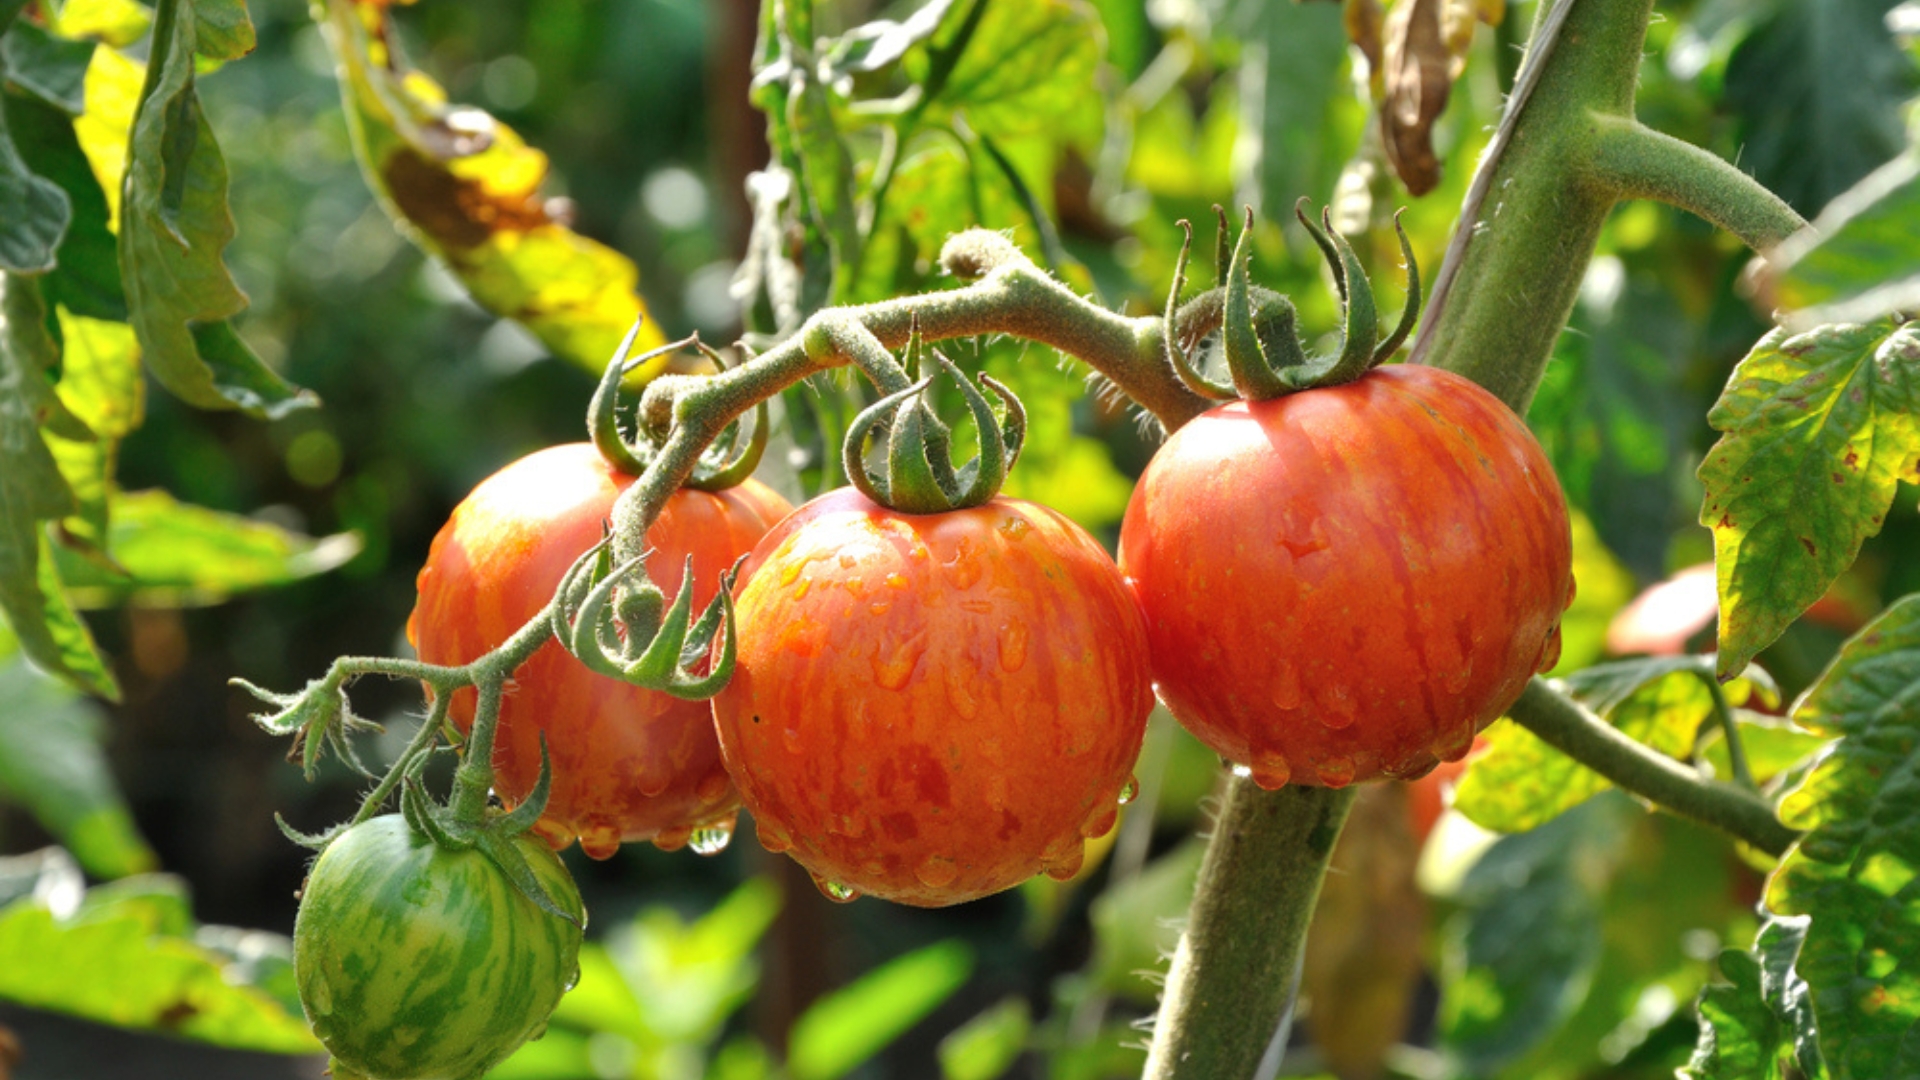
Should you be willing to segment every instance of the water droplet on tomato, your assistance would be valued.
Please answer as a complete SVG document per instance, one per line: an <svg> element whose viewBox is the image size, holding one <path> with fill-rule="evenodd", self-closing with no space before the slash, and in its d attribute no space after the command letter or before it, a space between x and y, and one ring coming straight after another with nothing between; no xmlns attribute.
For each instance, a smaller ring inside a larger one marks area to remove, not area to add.
<svg viewBox="0 0 1920 1080"><path fill-rule="evenodd" d="M1315 772L1322 785L1331 788L1343 788L1352 782L1356 773L1355 765L1351 758L1337 756L1324 760L1316 765Z"/></svg>
<svg viewBox="0 0 1920 1080"><path fill-rule="evenodd" d="M1118 808L1117 804L1093 815L1083 823L1079 831L1081 836L1088 839L1104 836L1113 829L1117 819Z"/></svg>
<svg viewBox="0 0 1920 1080"><path fill-rule="evenodd" d="M810 590L813 578L802 578L793 589L793 596L795 600L800 600L804 599Z"/></svg>
<svg viewBox="0 0 1920 1080"><path fill-rule="evenodd" d="M897 591L906 591L909 587L909 583L904 576L896 572L888 574L884 582L888 587Z"/></svg>
<svg viewBox="0 0 1920 1080"><path fill-rule="evenodd" d="M758 841L766 851L777 854L785 852L791 849L793 842L790 834L783 824L762 813L756 820L756 834Z"/></svg>
<svg viewBox="0 0 1920 1080"><path fill-rule="evenodd" d="M1472 747L1475 732L1471 725L1463 722L1450 729L1441 731L1432 748L1434 754L1443 761L1456 761L1465 756Z"/></svg>
<svg viewBox="0 0 1920 1080"><path fill-rule="evenodd" d="M729 845L735 829L735 819L731 814L726 817L709 822L695 828L688 839L688 846L694 853L704 856L712 856L723 852Z"/></svg>
<svg viewBox="0 0 1920 1080"><path fill-rule="evenodd" d="M1010 620L999 634L999 657L1002 668L1009 672L1018 672L1026 663L1028 648L1028 631L1025 625L1018 620Z"/></svg>
<svg viewBox="0 0 1920 1080"><path fill-rule="evenodd" d="M696 788L696 797L703 803L718 803L727 798L731 783L731 779L723 768L716 768L702 778Z"/></svg>
<svg viewBox="0 0 1920 1080"><path fill-rule="evenodd" d="M978 714L978 702L973 684L975 676L973 672L956 670L949 673L947 681L948 699L956 714L963 720L973 720Z"/></svg>
<svg viewBox="0 0 1920 1080"><path fill-rule="evenodd" d="M839 882L834 881L814 873L813 880L820 893L835 903L848 903L858 898L860 894L856 889Z"/></svg>
<svg viewBox="0 0 1920 1080"><path fill-rule="evenodd" d="M797 580L807 564L808 560L802 560L787 565L783 570L779 579L782 586L791 586Z"/></svg>
<svg viewBox="0 0 1920 1080"><path fill-rule="evenodd" d="M1258 754L1250 767L1250 775L1254 782L1265 791L1277 790L1289 783L1292 777L1291 765L1284 756L1276 752L1263 752Z"/></svg>
<svg viewBox="0 0 1920 1080"><path fill-rule="evenodd" d="M1058 855L1044 856L1044 874L1057 881L1067 881L1077 875L1083 867L1085 858L1085 845L1076 838L1069 846L1061 846Z"/></svg>
<svg viewBox="0 0 1920 1080"><path fill-rule="evenodd" d="M590 827L581 831L578 838L582 852L592 859L602 861L610 858L618 851L621 841L620 831L611 825L599 825Z"/></svg>
<svg viewBox="0 0 1920 1080"><path fill-rule="evenodd" d="M1234 777L1242 779L1249 779L1253 776L1251 766L1238 763L1232 763L1230 771Z"/></svg>
<svg viewBox="0 0 1920 1080"><path fill-rule="evenodd" d="M635 785L642 797L653 798L660 796L668 787L672 779L668 770L657 768L643 768L638 770L635 779Z"/></svg>
<svg viewBox="0 0 1920 1080"><path fill-rule="evenodd" d="M1020 540L1031 531L1031 525L1021 517L1010 516L1003 519L996 528L1011 540Z"/></svg>
<svg viewBox="0 0 1920 1080"><path fill-rule="evenodd" d="M691 825L679 825L663 829L653 837L653 844L662 851L673 852L686 847L695 830Z"/></svg>
<svg viewBox="0 0 1920 1080"><path fill-rule="evenodd" d="M853 569L857 564L858 560L851 554L843 553L838 556L838 561L841 568L846 569Z"/></svg>
<svg viewBox="0 0 1920 1080"><path fill-rule="evenodd" d="M922 861L915 869L915 876L926 887L936 889L945 888L958 878L959 866L953 859L938 855L933 855Z"/></svg>
<svg viewBox="0 0 1920 1080"><path fill-rule="evenodd" d="M1270 691L1270 700L1275 709L1282 711L1291 711L1300 708L1302 693L1298 671L1290 664L1283 664L1274 676Z"/></svg>
<svg viewBox="0 0 1920 1080"><path fill-rule="evenodd" d="M891 609L891 603L882 601L873 603L869 607L870 613L875 616L883 616Z"/></svg>
<svg viewBox="0 0 1920 1080"><path fill-rule="evenodd" d="M1543 674L1549 671L1558 664L1562 653L1562 637L1560 625L1555 624L1542 648L1541 654L1535 666L1535 671Z"/></svg>
<svg viewBox="0 0 1920 1080"><path fill-rule="evenodd" d="M872 662L874 680L880 687L890 690L901 690L910 682L916 666L925 651L925 643L919 639L895 643L890 650L884 643L877 647Z"/></svg>
<svg viewBox="0 0 1920 1080"><path fill-rule="evenodd" d="M1456 695L1465 692L1471 677L1471 655L1466 658L1463 666L1448 671L1443 680L1443 687L1447 693Z"/></svg>
<svg viewBox="0 0 1920 1080"><path fill-rule="evenodd" d="M1129 805L1138 797L1139 789L1139 783L1137 777L1130 775L1118 794L1117 804L1121 806Z"/></svg>
<svg viewBox="0 0 1920 1080"><path fill-rule="evenodd" d="M798 727L791 724L785 727L782 734L783 740L789 752L798 753L801 745L801 733Z"/></svg>

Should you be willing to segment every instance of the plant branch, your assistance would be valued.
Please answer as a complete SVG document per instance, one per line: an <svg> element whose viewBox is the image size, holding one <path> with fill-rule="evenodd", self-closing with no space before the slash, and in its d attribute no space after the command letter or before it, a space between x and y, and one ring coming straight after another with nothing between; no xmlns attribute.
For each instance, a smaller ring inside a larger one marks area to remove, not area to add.
<svg viewBox="0 0 1920 1080"><path fill-rule="evenodd" d="M1660 201L1693 213L1740 238L1752 248L1764 253L1807 223L1781 199L1738 168L1706 150L1651 129L1631 118L1603 114L1592 117L1597 129L1585 166L1589 184L1617 200L1642 198Z"/></svg>
<svg viewBox="0 0 1920 1080"><path fill-rule="evenodd" d="M1187 926L1172 963L1144 1074L1146 1080L1207 1080L1252 1077L1294 993L1293 980L1332 850L1355 797L1356 788L1333 789L1291 786L1267 793L1246 777L1231 778L1200 872Z"/></svg>
<svg viewBox="0 0 1920 1080"><path fill-rule="evenodd" d="M1624 789L1679 815L1719 829L1772 856L1779 857L1798 839L1799 833L1780 822L1769 805L1753 793L1737 786L1704 778L1699 773L1636 742L1540 678L1533 678L1507 715L1541 739Z"/></svg>

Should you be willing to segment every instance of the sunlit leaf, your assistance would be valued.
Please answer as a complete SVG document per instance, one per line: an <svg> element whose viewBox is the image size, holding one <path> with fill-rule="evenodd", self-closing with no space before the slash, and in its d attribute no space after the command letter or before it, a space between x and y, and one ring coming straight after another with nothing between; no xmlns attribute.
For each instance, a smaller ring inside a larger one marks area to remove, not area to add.
<svg viewBox="0 0 1920 1080"><path fill-rule="evenodd" d="M835 1080L848 1074L907 1031L961 987L973 969L972 949L959 940L946 940L892 959L849 985L819 1000L796 1020L790 1035L788 1067L795 1080Z"/></svg>
<svg viewBox="0 0 1920 1080"><path fill-rule="evenodd" d="M1474 758L1456 793L1455 807L1480 826L1504 833L1530 830L1609 788L1611 782L1552 747L1522 726L1510 722L1493 725L1485 733L1488 749ZM1691 751L1701 724L1714 712L1715 702L1706 661L1693 655L1636 659L1587 668L1565 679L1565 689L1576 699L1638 742L1666 755L1682 759ZM1747 687L1737 686L1727 692L1736 695L1747 693Z"/></svg>
<svg viewBox="0 0 1920 1080"><path fill-rule="evenodd" d="M34 280L0 274L0 406L0 609L26 654L39 665L103 696L114 697L118 691L86 628L72 610L55 573L43 524L74 511L76 503L40 433L42 425L58 418L77 425L61 404L48 377L58 364L57 347L45 329L46 314ZM85 434L82 426L68 434Z"/></svg>
<svg viewBox="0 0 1920 1080"><path fill-rule="evenodd" d="M995 1080L1007 1072L1025 1049L1032 1025L1029 1008L1023 998L1013 997L1005 999L974 1017L942 1039L937 1050L943 1080Z"/></svg>
<svg viewBox="0 0 1920 1080"><path fill-rule="evenodd" d="M106 196L78 140L75 120L44 103L10 96L4 99L6 122L29 169L62 188L71 208L71 218L57 251L57 266L41 278L41 288L50 307L63 307L86 317L124 321L128 314L121 280L116 239L110 228L110 211Z"/></svg>
<svg viewBox="0 0 1920 1080"><path fill-rule="evenodd" d="M1824 760L1781 805L1782 821L1806 832L1769 880L1766 905L1774 914L1811 917L1795 970L1808 986L1827 1064L1838 1079L1920 1075L1920 915L1920 616L1920 596L1908 596L1853 638L1795 710L1795 722L1818 735L1841 738Z"/></svg>
<svg viewBox="0 0 1920 1080"><path fill-rule="evenodd" d="M77 602L93 607L128 600L173 606L218 602L237 593L285 584L334 569L358 553L359 541L353 533L313 539L269 523L182 503L161 490L116 494L111 501L107 553L123 575L63 551L59 560L60 574Z"/></svg>
<svg viewBox="0 0 1920 1080"><path fill-rule="evenodd" d="M1338 78L1346 59L1346 33L1339 4L1264 3L1244 5L1256 14L1256 25L1248 35L1249 54L1242 83L1249 88L1240 99L1242 118L1237 160L1257 162L1256 182L1262 210L1270 216L1281 216L1302 196L1325 198L1343 163L1344 153L1328 136L1332 113L1346 97Z"/></svg>
<svg viewBox="0 0 1920 1080"><path fill-rule="evenodd" d="M1920 152L1910 151L1878 169L1824 208L1810 228L1786 240L1767 260L1772 301L1794 312L1791 323L1800 329L1834 322L1866 322L1920 306L1920 252L1911 241L1920 229Z"/></svg>
<svg viewBox="0 0 1920 1080"><path fill-rule="evenodd" d="M108 203L110 228L117 234L122 211L122 181L127 169L129 142L134 118L140 104L146 65L128 58L115 49L98 45L85 80L85 110L74 122L75 134Z"/></svg>
<svg viewBox="0 0 1920 1080"><path fill-rule="evenodd" d="M232 1048L291 1054L315 1053L321 1049L302 1018L261 990L235 982L237 972L220 956L183 937L166 935L154 921L156 907L138 901L98 903L64 917L31 898L0 908L0 999L115 1026L164 1033Z"/></svg>
<svg viewBox="0 0 1920 1080"><path fill-rule="evenodd" d="M1752 953L1728 949L1719 956L1721 982L1706 989L1697 1005L1702 1027L1694 1055L1682 1075L1697 1080L1824 1080L1828 1075L1820 1050L1810 989L1795 970L1808 927L1807 918L1772 918L1761 928Z"/></svg>
<svg viewBox="0 0 1920 1080"><path fill-rule="evenodd" d="M444 91L425 75L405 66L381 2L373 0L329 0L314 7L339 67L348 119L363 172L391 215L419 246L443 260L483 307L524 324L553 352L596 373L603 370L624 334L645 311L637 292L638 271L627 257L568 228L558 207L539 194L549 168L545 154L526 145L514 131L477 108L448 106ZM659 326L649 319L632 351L647 351L665 341Z"/></svg>
<svg viewBox="0 0 1920 1080"><path fill-rule="evenodd" d="M203 409L241 408L271 417L316 403L312 396L280 378L243 344L226 321L246 307L246 302L221 257L235 230L227 199L227 168L195 88L194 65L198 4L172 7L175 19L157 25L150 63L159 66L134 121L120 230L120 257L130 316L149 371L176 396Z"/></svg>
<svg viewBox="0 0 1920 1080"><path fill-rule="evenodd" d="M236 59L252 51L255 46L255 32L243 0L194 0L192 5L195 17L195 50L201 56L218 61Z"/></svg>
<svg viewBox="0 0 1920 1080"><path fill-rule="evenodd" d="M1105 54L1104 33L1096 11L1083 0L1028 0L1022 3L990 3L928 111L929 122L938 122L946 115L959 113L974 130L1002 139L1043 131L1060 144L1090 152L1097 149L1103 122L1102 96L1095 90L1097 70ZM924 79L926 58L918 57L913 74Z"/></svg>
<svg viewBox="0 0 1920 1080"><path fill-rule="evenodd" d="M1708 419L1723 435L1698 470L1706 492L1699 521L1713 530L1721 609L1719 672L1734 674L1825 592L1856 557L1863 540L1879 532L1900 479L1920 480L1920 327L1882 324L1825 326L1796 336L1781 329L1768 333L1740 363Z"/></svg>
<svg viewBox="0 0 1920 1080"><path fill-rule="evenodd" d="M52 15L50 25L55 32L65 37L94 39L116 47L127 47L145 36L152 23L152 13L144 6L131 0L65 0Z"/></svg>
<svg viewBox="0 0 1920 1080"><path fill-rule="evenodd" d="M76 511L60 523L66 541L84 544L94 554L103 554L109 545L108 520L114 490L113 477L119 442L139 426L144 412L144 386L135 336L127 324L72 315L63 308L59 312L63 343L62 373L57 389L61 402L89 428L94 438L79 441L48 433L46 442L77 501Z"/></svg>
<svg viewBox="0 0 1920 1080"><path fill-rule="evenodd" d="M0 799L23 807L67 847L94 876L114 878L154 868L156 858L139 835L114 782L103 750L104 722L96 707L68 686L35 670L18 657L0 661L0 744Z"/></svg>

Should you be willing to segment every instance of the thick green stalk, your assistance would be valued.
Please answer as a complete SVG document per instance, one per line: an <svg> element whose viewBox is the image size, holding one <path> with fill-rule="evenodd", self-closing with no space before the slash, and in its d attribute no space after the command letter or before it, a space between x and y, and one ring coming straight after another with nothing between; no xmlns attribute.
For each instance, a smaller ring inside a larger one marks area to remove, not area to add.
<svg viewBox="0 0 1920 1080"><path fill-rule="evenodd" d="M1524 414L1569 315L1607 214L1621 200L1650 197L1695 212L1764 250L1804 224L1792 210L1744 173L1708 153L1652 131L1635 121L1633 97L1652 0L1562 0L1542 9L1509 109L1478 172L1434 288L1432 307L1412 349L1412 359L1467 375Z"/></svg>
<svg viewBox="0 0 1920 1080"><path fill-rule="evenodd" d="M1296 974L1328 862L1357 790L1289 786L1273 792L1261 791L1250 778L1232 777L1202 864L1186 928L1172 962L1144 1074L1150 1080L1175 1078L1251 1078L1296 990Z"/></svg>

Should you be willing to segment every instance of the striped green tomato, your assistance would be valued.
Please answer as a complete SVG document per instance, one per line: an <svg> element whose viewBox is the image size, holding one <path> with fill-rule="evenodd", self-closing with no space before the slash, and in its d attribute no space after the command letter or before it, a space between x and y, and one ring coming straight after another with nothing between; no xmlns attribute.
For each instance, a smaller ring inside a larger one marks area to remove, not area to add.
<svg viewBox="0 0 1920 1080"><path fill-rule="evenodd" d="M446 850L414 832L399 815L385 815L354 826L326 848L307 878L294 930L294 969L300 997L312 1028L331 1054L335 1080L465 1080L480 1076L522 1044L542 1033L553 1007L577 977L581 928L542 910L520 893L493 861L478 850ZM582 903L569 874L545 843L526 836L513 841L557 905L584 921Z"/></svg>

